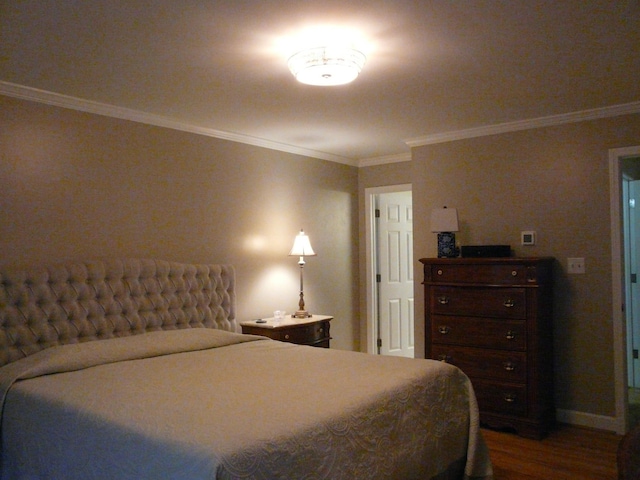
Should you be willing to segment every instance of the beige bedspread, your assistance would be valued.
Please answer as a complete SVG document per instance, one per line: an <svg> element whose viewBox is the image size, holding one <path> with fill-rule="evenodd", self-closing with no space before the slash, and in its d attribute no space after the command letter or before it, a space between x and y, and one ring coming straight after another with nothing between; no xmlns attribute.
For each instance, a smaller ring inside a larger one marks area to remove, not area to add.
<svg viewBox="0 0 640 480"><path fill-rule="evenodd" d="M434 479L491 478L491 467L486 449L479 432L477 408L469 380L455 367L434 361L374 356L360 353L305 347L211 329L197 328L53 347L0 368L0 386L4 405L2 417L2 478L127 479L224 479L228 478L283 479Z"/></svg>

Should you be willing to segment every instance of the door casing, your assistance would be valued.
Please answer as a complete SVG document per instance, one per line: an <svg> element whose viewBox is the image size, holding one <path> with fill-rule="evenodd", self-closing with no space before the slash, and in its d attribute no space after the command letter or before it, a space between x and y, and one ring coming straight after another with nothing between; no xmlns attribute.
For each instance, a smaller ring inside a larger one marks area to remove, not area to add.
<svg viewBox="0 0 640 480"><path fill-rule="evenodd" d="M623 209L622 208L622 161L626 158L640 156L640 146L609 149L611 241L612 273L612 305L615 397L615 429L617 434L625 434L628 428L628 398L627 363L625 303L626 299L625 278L627 274L625 266Z"/></svg>

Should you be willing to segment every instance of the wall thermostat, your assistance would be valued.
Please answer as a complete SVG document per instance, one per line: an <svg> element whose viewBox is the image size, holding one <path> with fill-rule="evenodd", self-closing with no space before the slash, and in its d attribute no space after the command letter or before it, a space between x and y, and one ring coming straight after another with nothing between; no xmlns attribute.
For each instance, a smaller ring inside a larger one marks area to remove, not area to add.
<svg viewBox="0 0 640 480"><path fill-rule="evenodd" d="M521 244L529 246L534 245L536 240L534 231L524 231L522 232L521 233Z"/></svg>

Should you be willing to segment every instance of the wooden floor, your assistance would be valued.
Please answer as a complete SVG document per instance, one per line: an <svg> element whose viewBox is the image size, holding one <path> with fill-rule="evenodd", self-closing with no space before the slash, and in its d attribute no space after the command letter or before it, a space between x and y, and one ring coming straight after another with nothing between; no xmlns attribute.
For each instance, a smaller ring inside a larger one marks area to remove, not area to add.
<svg viewBox="0 0 640 480"><path fill-rule="evenodd" d="M541 441L525 439L513 434L484 429L482 433L489 448L494 470L495 480L617 480L616 453L621 436L614 433L560 424L550 435Z"/></svg>

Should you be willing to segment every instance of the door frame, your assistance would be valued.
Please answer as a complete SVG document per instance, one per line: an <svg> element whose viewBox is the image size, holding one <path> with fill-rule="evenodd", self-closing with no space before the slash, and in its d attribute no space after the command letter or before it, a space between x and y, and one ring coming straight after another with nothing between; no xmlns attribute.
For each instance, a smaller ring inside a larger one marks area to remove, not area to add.
<svg viewBox="0 0 640 480"><path fill-rule="evenodd" d="M625 293L624 232L622 202L622 161L626 158L640 156L640 146L633 147L609 149L610 195L611 227L612 294L613 345L614 361L615 408L616 414L615 423L616 433L625 434L628 428L628 394L626 334Z"/></svg>
<svg viewBox="0 0 640 480"><path fill-rule="evenodd" d="M625 274L626 302L627 306L625 316L627 337L626 342L627 380L629 388L640 388L640 362L634 358L634 349L638 348L640 337L639 321L640 317L640 284L631 280L634 273L637 278L640 255L640 248L638 230L640 225L638 221L639 209L630 205L630 201L640 198L640 178L631 177L623 171L623 190L625 194L623 198L624 218L624 239L628 239L624 246L625 252ZM640 166L640 157L633 156L634 165Z"/></svg>
<svg viewBox="0 0 640 480"><path fill-rule="evenodd" d="M376 277L376 268L377 260L375 236L375 204L374 199L376 195L387 193L392 193L404 191L412 191L412 184L398 184L385 186L365 188L365 236L366 274L365 279L366 301L366 321L364 326L365 333L360 335L362 339L366 339L366 353L374 354L378 353L377 343L378 333L377 317L378 313L378 297Z"/></svg>

